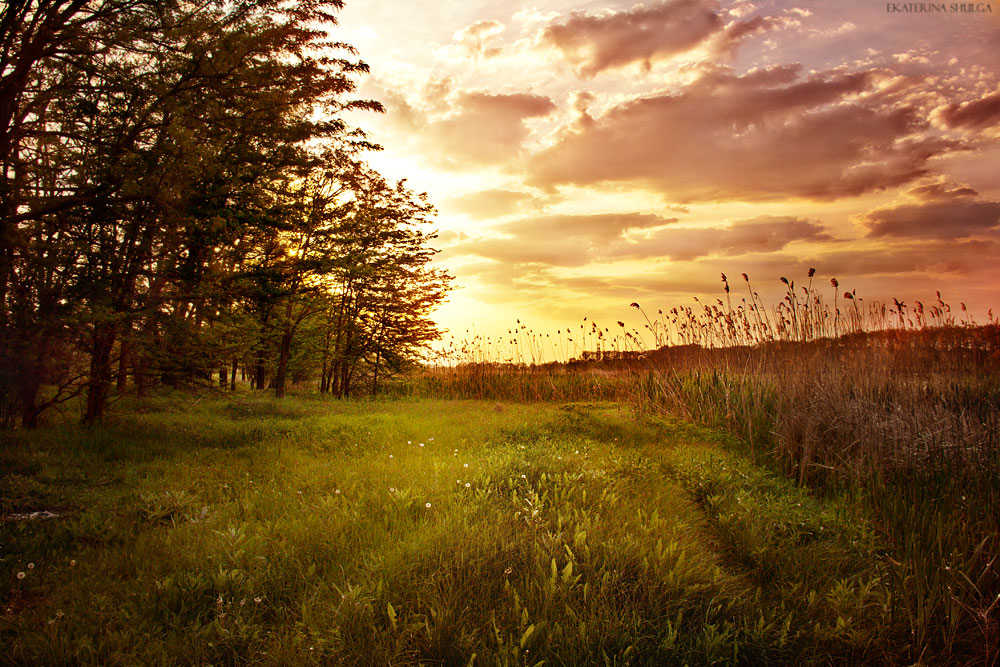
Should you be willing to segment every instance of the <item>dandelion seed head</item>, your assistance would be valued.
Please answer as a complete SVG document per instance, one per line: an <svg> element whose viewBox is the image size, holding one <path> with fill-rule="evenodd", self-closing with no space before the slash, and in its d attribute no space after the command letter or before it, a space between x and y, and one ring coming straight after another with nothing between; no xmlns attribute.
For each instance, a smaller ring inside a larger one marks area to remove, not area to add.
<svg viewBox="0 0 1000 667"><path fill-rule="evenodd" d="M430 502L427 502L425 505L426 508L431 508L431 506L432 506Z"/></svg>
<svg viewBox="0 0 1000 667"><path fill-rule="evenodd" d="M470 488L471 484L468 482L466 482L465 485L466 488Z"/></svg>
<svg viewBox="0 0 1000 667"><path fill-rule="evenodd" d="M35 565L33 562L32 562L27 565L28 569L34 569ZM964 496L963 499L964 501Z"/></svg>
<svg viewBox="0 0 1000 667"><path fill-rule="evenodd" d="M335 492L335 494L341 494L341 490L340 489L336 489Z"/></svg>
<svg viewBox="0 0 1000 667"><path fill-rule="evenodd" d="M25 572L21 571L17 573L17 579L22 580L24 579L26 575Z"/></svg>

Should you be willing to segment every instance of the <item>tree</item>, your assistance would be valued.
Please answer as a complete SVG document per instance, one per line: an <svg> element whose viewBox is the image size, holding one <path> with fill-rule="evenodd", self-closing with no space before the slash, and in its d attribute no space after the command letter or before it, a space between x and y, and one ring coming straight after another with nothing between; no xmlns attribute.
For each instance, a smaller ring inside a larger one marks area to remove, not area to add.
<svg viewBox="0 0 1000 667"><path fill-rule="evenodd" d="M392 184L373 171L364 169L352 180L352 203L335 230L341 264L328 286L333 301L325 311L328 335L324 351L321 390L340 396L350 396L360 376L371 373L373 390L377 390L379 373L402 368L405 361L412 361L423 345L440 335L428 315L446 296L452 276L429 266L435 251L428 245L436 236L419 228L428 223L434 211L425 194L416 195L402 182Z"/></svg>
<svg viewBox="0 0 1000 667"><path fill-rule="evenodd" d="M317 141L365 146L363 135L350 131L338 117L347 108L380 109L376 103L342 101L365 64L328 55L331 49L353 54L348 46L328 41L325 29L342 3L338 0L291 3L271 1L198 3L109 0L85 2L12 2L0 17L0 158L3 162L0 187L0 331L4 337L5 402L17 404L28 426L39 406L31 393L32 367L13 361L24 357L22 341L31 341L32 356L48 363L53 340L76 343L86 359L87 422L101 417L113 384L116 355L119 376L131 365L138 381L149 375L151 354L137 343L156 338L169 319L173 330L203 331L217 309L211 293L226 282L225 267L214 255L226 244L283 223L274 206L293 169L311 159L305 146Z"/></svg>

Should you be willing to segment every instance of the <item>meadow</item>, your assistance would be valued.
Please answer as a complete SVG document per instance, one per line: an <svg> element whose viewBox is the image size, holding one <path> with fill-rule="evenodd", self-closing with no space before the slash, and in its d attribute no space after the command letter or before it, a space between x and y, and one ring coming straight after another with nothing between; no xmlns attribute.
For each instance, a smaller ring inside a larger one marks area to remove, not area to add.
<svg viewBox="0 0 1000 667"><path fill-rule="evenodd" d="M579 329L542 335L519 323L504 340L461 340L435 365L382 384L381 395L348 401L304 390L280 400L253 390L166 390L145 401L124 396L100 425L63 424L4 433L0 456L1 662L16 664L257 664L485 665L800 664L997 665L1000 655L1000 325L953 318L949 305L868 304L846 292L849 308L830 307L810 283L801 298L789 289L780 307L767 311L753 292L734 308L728 294L715 305L642 315L645 330L581 323ZM563 361L546 362L545 347Z"/></svg>
<svg viewBox="0 0 1000 667"><path fill-rule="evenodd" d="M589 319L554 335L535 332L520 323L500 339L467 338L452 342L442 363L396 390L403 395L552 402L586 400L595 397L629 406L635 414L679 419L729 434L729 449L820 497L853 498L886 546L878 562L890 616L905 625L907 659L914 664L1000 664L1000 417L1000 326L991 310L985 324L976 323L963 302L954 308L940 296L930 302L868 301L830 279L832 293L815 287L812 269L804 287L781 277L786 290L783 300L768 308L743 273L747 297L735 298L723 274L724 299L649 314L633 303L645 324L633 328L620 321L605 327Z"/></svg>
<svg viewBox="0 0 1000 667"><path fill-rule="evenodd" d="M235 399L173 392L143 405L124 406L99 428L56 426L4 436L2 501L2 662L13 664L777 664L880 663L906 661L910 643L905 620L896 616L881 567L887 544L851 498L820 497L749 461L726 434L673 419L643 417L616 403L521 404L419 399L341 402L301 395L283 401L242 394ZM14 520L12 514L44 510L57 516Z"/></svg>

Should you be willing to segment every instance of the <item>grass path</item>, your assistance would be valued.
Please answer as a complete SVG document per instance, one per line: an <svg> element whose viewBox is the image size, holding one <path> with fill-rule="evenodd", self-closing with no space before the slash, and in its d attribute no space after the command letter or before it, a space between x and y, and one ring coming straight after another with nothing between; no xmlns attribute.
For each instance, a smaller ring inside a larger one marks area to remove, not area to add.
<svg viewBox="0 0 1000 667"><path fill-rule="evenodd" d="M468 401L329 402L301 397L282 403L252 398L236 403L193 399L118 418L94 431L60 427L16 436L0 448L0 515L48 509L58 518L0 522L0 641L7 649L0 661L21 664L429 664L480 665L882 663L895 657L870 532L846 504L820 501L731 453L719 435L680 423L637 421L612 404L504 406Z"/></svg>

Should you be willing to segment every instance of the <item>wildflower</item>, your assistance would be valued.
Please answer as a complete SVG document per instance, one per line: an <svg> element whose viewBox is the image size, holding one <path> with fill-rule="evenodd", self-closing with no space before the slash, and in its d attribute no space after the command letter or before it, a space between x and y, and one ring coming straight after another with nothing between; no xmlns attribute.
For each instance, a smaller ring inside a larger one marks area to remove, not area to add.
<svg viewBox="0 0 1000 667"><path fill-rule="evenodd" d="M408 445L412 444L412 442L413 441L409 440L407 442Z"/></svg>
<svg viewBox="0 0 1000 667"><path fill-rule="evenodd" d="M395 493L396 491L395 487L390 487L389 490L390 493Z"/></svg>
<svg viewBox="0 0 1000 667"><path fill-rule="evenodd" d="M29 568L27 569L34 569L35 566L33 562L31 563L29 563L27 567ZM964 501L964 496L963 499Z"/></svg>
<svg viewBox="0 0 1000 667"><path fill-rule="evenodd" d="M470 488L471 484L468 482L466 482L465 485L466 488Z"/></svg>
<svg viewBox="0 0 1000 667"><path fill-rule="evenodd" d="M420 448L425 446L423 442L419 443Z"/></svg>
<svg viewBox="0 0 1000 667"><path fill-rule="evenodd" d="M17 579L22 580L24 579L26 575L25 572L21 571L17 573Z"/></svg>
<svg viewBox="0 0 1000 667"><path fill-rule="evenodd" d="M466 463L464 464L463 465L464 468L468 468L470 464Z"/></svg>
<svg viewBox="0 0 1000 667"><path fill-rule="evenodd" d="M69 562L70 567L75 567L76 565L76 560L74 559Z"/></svg>
<svg viewBox="0 0 1000 667"><path fill-rule="evenodd" d="M393 456L393 455L390 454L389 457L391 459L395 458Z"/></svg>
<svg viewBox="0 0 1000 667"><path fill-rule="evenodd" d="M429 502L428 501L425 505L426 508L431 508L431 503Z"/></svg>
<svg viewBox="0 0 1000 667"><path fill-rule="evenodd" d="M334 493L339 495L341 492L341 490L340 489L336 489Z"/></svg>
<svg viewBox="0 0 1000 667"><path fill-rule="evenodd" d="M258 596L253 598L254 602L259 604L261 602L262 598Z"/></svg>

